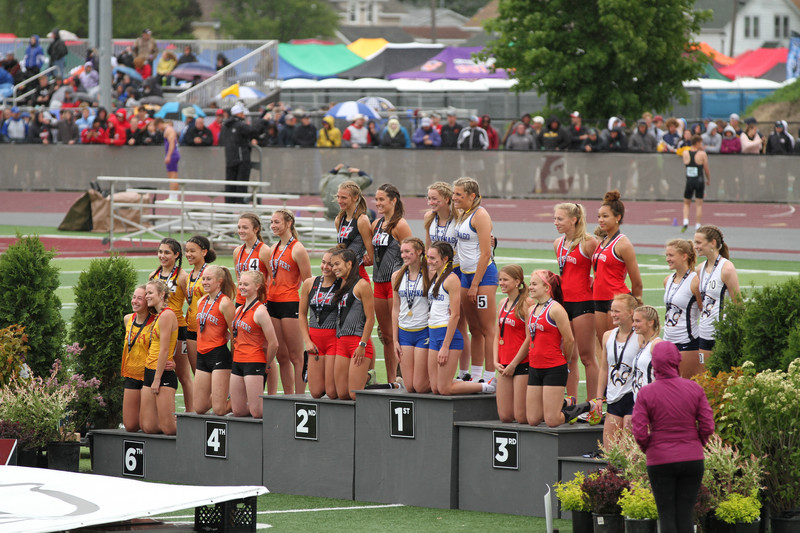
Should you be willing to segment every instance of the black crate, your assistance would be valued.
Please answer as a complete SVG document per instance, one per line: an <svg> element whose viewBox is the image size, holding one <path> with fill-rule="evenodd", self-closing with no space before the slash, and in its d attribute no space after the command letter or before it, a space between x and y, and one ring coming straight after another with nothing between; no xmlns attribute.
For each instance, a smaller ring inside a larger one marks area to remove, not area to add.
<svg viewBox="0 0 800 533"><path fill-rule="evenodd" d="M257 521L257 497L253 496L246 498L228 501L217 504L195 507L195 521L194 530L201 532L233 533L238 532L255 532Z"/></svg>

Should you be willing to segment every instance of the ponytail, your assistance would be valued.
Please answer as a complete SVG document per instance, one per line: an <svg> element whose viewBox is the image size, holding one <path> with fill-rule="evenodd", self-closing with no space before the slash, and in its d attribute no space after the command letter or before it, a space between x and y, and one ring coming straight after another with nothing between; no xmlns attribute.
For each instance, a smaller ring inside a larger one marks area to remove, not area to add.
<svg viewBox="0 0 800 533"><path fill-rule="evenodd" d="M207 251L204 259L205 263L213 263L216 259L216 255L215 251L211 247L211 243L207 237L199 235L195 235L188 240L187 243L193 243L200 247L201 249Z"/></svg>
<svg viewBox="0 0 800 533"><path fill-rule="evenodd" d="M435 249L445 261L445 269L440 273L438 273L433 286L433 294L434 298L437 298L439 294L439 290L444 282L453 270L454 251L450 244L443 241L437 241L431 244L431 249Z"/></svg>
<svg viewBox="0 0 800 533"><path fill-rule="evenodd" d="M425 294L427 294L430 282L427 273L427 257L426 259L424 244L421 239L414 237L408 237L403 240L401 244L410 244L414 247L415 251L420 252L420 273L423 277L423 289ZM400 285L404 276L408 270L408 265L403 264L399 270L399 274L393 286L393 290L399 291Z"/></svg>
<svg viewBox="0 0 800 533"><path fill-rule="evenodd" d="M723 235L721 229L715 225L707 224L697 229L695 233L703 234L708 241L716 241L719 254L726 259L730 259L728 246L724 241Z"/></svg>
<svg viewBox="0 0 800 533"><path fill-rule="evenodd" d="M342 281L340 287L336 292L333 299L333 304L338 304L342 299L358 282L360 278L359 270L355 254L352 250L346 249L338 249L331 253L332 257L341 256L343 261L351 263L351 267L348 277Z"/></svg>

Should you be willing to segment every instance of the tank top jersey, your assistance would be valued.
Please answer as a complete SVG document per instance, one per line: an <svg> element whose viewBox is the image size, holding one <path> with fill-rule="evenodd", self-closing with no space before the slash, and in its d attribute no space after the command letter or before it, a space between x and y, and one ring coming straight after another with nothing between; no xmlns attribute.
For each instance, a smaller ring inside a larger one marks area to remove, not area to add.
<svg viewBox="0 0 800 533"><path fill-rule="evenodd" d="M279 250L277 246L273 251L270 261L270 265L273 276L267 300L275 302L299 302L299 290L301 283L299 268L296 262L292 256L294 246L297 244L297 240L292 239L283 249Z"/></svg>
<svg viewBox="0 0 800 533"><path fill-rule="evenodd" d="M696 298L691 289L691 284L696 275L694 271L689 271L686 276L676 282L674 272L666 287L664 297L665 309L664 332L663 339L678 344L685 344L693 341L698 338L699 328L699 315Z"/></svg>
<svg viewBox="0 0 800 533"><path fill-rule="evenodd" d="M551 368L567 364L561 348L562 336L555 322L550 315L550 311L554 302L550 301L538 316L534 316L535 307L531 309L528 322L531 338L531 343L529 349L529 362L531 367L541 369Z"/></svg>
<svg viewBox="0 0 800 533"><path fill-rule="evenodd" d="M147 358L145 364L146 369L156 369L162 342L161 335L161 325L159 321L161 312L155 319L151 328L149 338L149 345ZM178 332L177 327L170 335L167 361L172 361L177 343Z"/></svg>
<svg viewBox="0 0 800 533"><path fill-rule="evenodd" d="M583 253L580 244L576 245L573 250L569 252L569 245L566 241L566 237L562 237L558 247L557 256L562 281L561 285L565 302L581 302L593 300L591 273L592 263L591 259Z"/></svg>
<svg viewBox="0 0 800 533"><path fill-rule="evenodd" d="M428 326L433 329L438 328L447 327L450 317L450 296L444 286L440 286L437 297L434 296L435 279L431 283L428 293L429 316L428 321Z"/></svg>
<svg viewBox="0 0 800 533"><path fill-rule="evenodd" d="M206 296L202 298L198 304L198 314L197 316L198 326L202 325L202 328L198 327L197 349L199 353L207 353L220 346L227 344L228 340L227 334L228 330L228 325L220 309L221 304L224 296L218 293L218 297L212 298Z"/></svg>
<svg viewBox="0 0 800 533"><path fill-rule="evenodd" d="M637 347L637 354L634 360L634 374L632 382L632 389L635 401L639 391L643 387L653 382L654 378L652 364L652 348L653 344L650 340L640 351Z"/></svg>
<svg viewBox="0 0 800 533"><path fill-rule="evenodd" d="M478 234L472 224L472 220L477 210L466 216L464 220L458 224L456 230L458 241L457 254L460 267L462 272L467 274L476 273L478 262L480 255L480 247L478 238ZM484 209L480 206L478 209ZM489 261L493 262L493 259Z"/></svg>
<svg viewBox="0 0 800 533"><path fill-rule="evenodd" d="M613 299L616 294L626 293L630 293L630 289L625 284L625 279L627 275L627 269L624 260L617 255L614 250L616 245L625 235L619 233L605 246L598 245L597 249L592 258L595 274L595 278L593 286L593 300L604 301Z"/></svg>
<svg viewBox="0 0 800 533"><path fill-rule="evenodd" d="M244 271L257 270L261 272L264 277L265 283L269 276L268 265L264 264L259 258L261 247L266 245L260 241L256 241L254 247L248 252L245 250L246 244L243 244L235 261L235 268L237 276L237 281L236 304L245 304L245 298L239 294L238 287L238 279Z"/></svg>
<svg viewBox="0 0 800 533"><path fill-rule="evenodd" d="M144 369L148 354L148 347L150 334L155 317L149 314L144 324L134 324L136 316L134 313L126 324L125 339L123 346L123 351L121 367L121 376L127 378L142 380L144 379Z"/></svg>
<svg viewBox="0 0 800 533"><path fill-rule="evenodd" d="M689 153L690 160L685 169L686 177L688 179L702 180L704 177L704 172L703 165L696 163L695 160L696 154L699 152L690 150Z"/></svg>
<svg viewBox="0 0 800 533"><path fill-rule="evenodd" d="M510 309L503 309L504 306L514 304L506 299L500 309L498 317L498 327L499 339L503 342L498 347L498 359L501 364L506 365L512 362L525 340L525 331L526 325L524 320L519 318L516 313L516 309L521 303L519 302ZM520 364L529 362L529 357L527 354Z"/></svg>
<svg viewBox="0 0 800 533"><path fill-rule="evenodd" d="M400 300L400 306L398 323L400 329L407 331L418 331L422 330L428 326L428 307L427 296L424 289L423 276L422 272L418 273L416 279L411 280L407 270L400 279L400 284L398 288L398 296Z"/></svg>
<svg viewBox="0 0 800 533"><path fill-rule="evenodd" d="M342 298L338 303L337 309L336 336L338 338L346 336L355 336L362 337L366 320L363 304L354 294L355 284Z"/></svg>
<svg viewBox="0 0 800 533"><path fill-rule="evenodd" d="M309 293L309 308L310 312L308 324L311 329L336 329L337 317L337 305L333 303L335 293L339 286L340 282L338 279L330 286L326 287L322 287L323 277L319 276L315 278Z"/></svg>
<svg viewBox="0 0 800 533"><path fill-rule="evenodd" d="M183 306L186 300L186 293L185 288L178 283L178 279L180 274L180 269L177 269L175 275L170 274L167 278L163 277L160 268L151 279L158 279L165 282L168 286L169 292L167 299L167 305L175 314L177 318L179 327L187 326L186 318L183 313Z"/></svg>
<svg viewBox="0 0 800 533"><path fill-rule="evenodd" d="M711 340L715 339L716 322L721 317L723 309L725 296L727 292L727 287L724 283L721 278L723 267L728 260L718 255L718 261L712 268L711 274L706 271L707 261L702 264L699 276L699 286L702 299L703 298L699 321L699 332L700 338Z"/></svg>
<svg viewBox="0 0 800 533"><path fill-rule="evenodd" d="M197 319L198 302L205 293L201 282L204 266L193 280L191 273L188 274L187 291L187 302L188 306L186 316L187 327L188 331L198 332Z"/></svg>
<svg viewBox="0 0 800 533"><path fill-rule="evenodd" d="M428 230L431 243L442 241L451 245L455 253L454 260L454 267L460 265L457 249L458 239L456 228L457 224L453 219L447 221L444 225L440 225L439 215L435 214Z"/></svg>
<svg viewBox="0 0 800 533"><path fill-rule="evenodd" d="M391 281L392 274L400 268L403 263L400 254L400 243L394 237L391 232L383 231L383 226L385 219L382 217L376 225L372 241L374 249L375 259L373 270L373 281L376 283L385 283Z"/></svg>
<svg viewBox="0 0 800 533"><path fill-rule="evenodd" d="M608 374L606 395L608 403L614 403L632 390L634 375L634 365L638 349L638 336L634 331L629 335L626 341L620 342L617 339L619 327L612 329L605 347L608 366Z"/></svg>
<svg viewBox="0 0 800 533"><path fill-rule="evenodd" d="M256 302L248 309L245 307L240 307L234 317L232 328L235 328L233 361L239 363L266 363L265 346L267 342L261 326L255 323L254 318L255 311L264 304L260 302Z"/></svg>
<svg viewBox="0 0 800 533"><path fill-rule="evenodd" d="M356 255L356 262L360 265L366 252L364 241L358 228L357 219L350 219L349 221L343 216L337 231L337 243L345 246L345 248L353 251Z"/></svg>

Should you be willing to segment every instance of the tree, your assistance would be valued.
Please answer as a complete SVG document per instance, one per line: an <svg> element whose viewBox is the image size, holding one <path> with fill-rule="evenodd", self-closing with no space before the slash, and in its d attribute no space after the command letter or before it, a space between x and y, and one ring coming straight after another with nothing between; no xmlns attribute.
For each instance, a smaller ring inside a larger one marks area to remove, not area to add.
<svg viewBox="0 0 800 533"><path fill-rule="evenodd" d="M515 90L520 92L534 89L541 94L546 94L550 106L561 104L568 110L579 109L584 116L599 120L612 116L637 116L645 110L666 110L674 98L684 103L689 100L681 82L699 77L707 60L692 43L693 35L699 34L700 23L710 17L710 11L694 12L694 0L608 0L586 1L562 0L500 0L499 16L485 24L487 30L499 34L498 38L488 44L484 55L496 57L496 67L510 69L509 74L518 80Z"/></svg>
<svg viewBox="0 0 800 533"><path fill-rule="evenodd" d="M215 14L220 20L223 33L230 38L239 39L274 39L285 42L295 39L321 37L332 37L338 26L339 17L336 11L324 0L232 0L220 4Z"/></svg>
<svg viewBox="0 0 800 533"><path fill-rule="evenodd" d="M28 341L29 350L25 361L36 375L47 376L55 359L60 357L64 350L65 324L61 314L61 302L55 292L59 285L59 273L57 268L51 264L54 252L46 249L37 236L23 236L18 233L16 242L10 245L0 257L0 328L16 324L24 326Z"/></svg>

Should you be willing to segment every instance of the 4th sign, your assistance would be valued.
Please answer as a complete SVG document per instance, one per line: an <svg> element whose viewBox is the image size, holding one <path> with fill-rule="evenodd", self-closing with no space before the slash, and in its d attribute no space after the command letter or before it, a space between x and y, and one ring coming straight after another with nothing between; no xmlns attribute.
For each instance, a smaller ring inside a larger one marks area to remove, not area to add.
<svg viewBox="0 0 800 533"><path fill-rule="evenodd" d="M415 438L414 401L390 400L390 411L391 429L390 436L401 438Z"/></svg>
<svg viewBox="0 0 800 533"><path fill-rule="evenodd" d="M227 459L227 423L223 422L205 421L205 456L210 457Z"/></svg>
<svg viewBox="0 0 800 533"><path fill-rule="evenodd" d="M123 476L140 477L144 477L145 468L144 441L137 441L123 440Z"/></svg>
<svg viewBox="0 0 800 533"><path fill-rule="evenodd" d="M518 441L518 432L500 431L495 430L493 433L493 447L492 451L493 455L493 468L519 470Z"/></svg>

